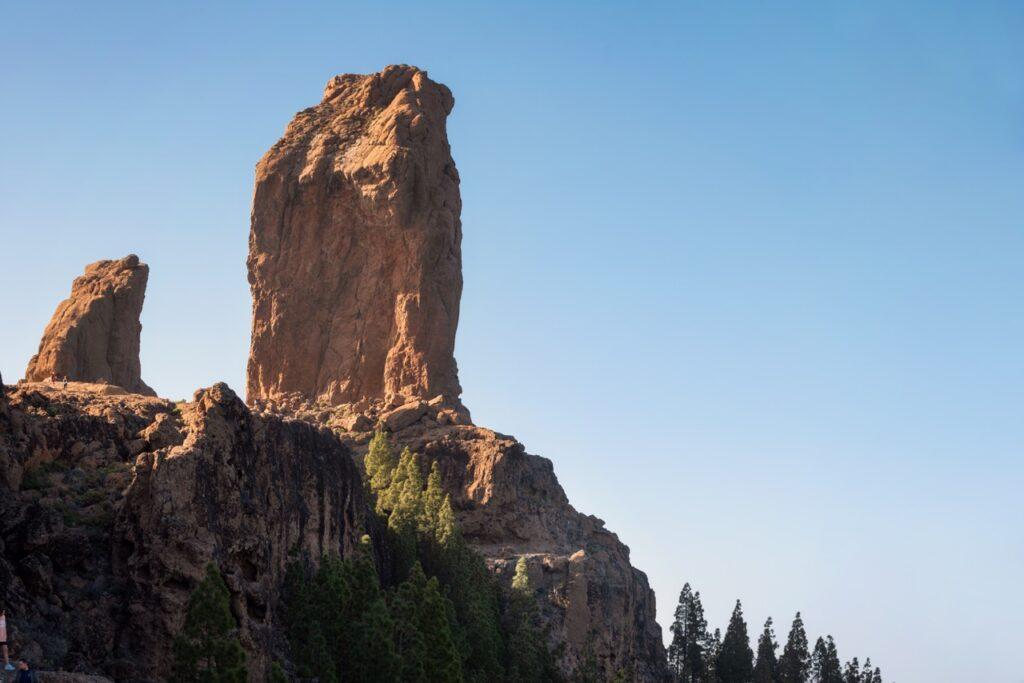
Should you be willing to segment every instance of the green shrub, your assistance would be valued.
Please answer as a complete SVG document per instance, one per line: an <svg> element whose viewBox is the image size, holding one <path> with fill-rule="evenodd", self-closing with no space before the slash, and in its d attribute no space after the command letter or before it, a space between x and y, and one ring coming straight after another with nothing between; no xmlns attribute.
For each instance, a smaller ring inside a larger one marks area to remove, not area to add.
<svg viewBox="0 0 1024 683"><path fill-rule="evenodd" d="M21 490L39 490L47 488L51 485L50 477L43 467L37 467L24 472L21 485Z"/></svg>
<svg viewBox="0 0 1024 683"><path fill-rule="evenodd" d="M237 625L230 609L230 593L218 569L212 563L207 566L205 577L192 593L189 599L184 627L173 642L173 679L177 681L214 681L218 683L245 683L247 679L245 654L236 635Z"/></svg>

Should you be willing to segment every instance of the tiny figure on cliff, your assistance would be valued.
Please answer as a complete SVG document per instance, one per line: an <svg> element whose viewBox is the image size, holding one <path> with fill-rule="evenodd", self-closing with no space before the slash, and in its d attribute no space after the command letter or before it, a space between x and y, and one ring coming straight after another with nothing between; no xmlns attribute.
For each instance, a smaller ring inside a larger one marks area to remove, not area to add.
<svg viewBox="0 0 1024 683"><path fill-rule="evenodd" d="M4 609L0 609L0 649L2 653L4 661L4 668L8 671L14 670L14 667L10 665L7 638L6 614Z"/></svg>
<svg viewBox="0 0 1024 683"><path fill-rule="evenodd" d="M62 382L62 391L66 392L68 385L68 376L64 374Z"/></svg>
<svg viewBox="0 0 1024 683"><path fill-rule="evenodd" d="M35 671L31 667L28 661L24 659L18 659L18 672L14 680L14 683L38 683L38 678Z"/></svg>
<svg viewBox="0 0 1024 683"><path fill-rule="evenodd" d="M49 378L49 382L52 384L56 384L58 380L58 379L57 375L55 371L51 371Z"/></svg>

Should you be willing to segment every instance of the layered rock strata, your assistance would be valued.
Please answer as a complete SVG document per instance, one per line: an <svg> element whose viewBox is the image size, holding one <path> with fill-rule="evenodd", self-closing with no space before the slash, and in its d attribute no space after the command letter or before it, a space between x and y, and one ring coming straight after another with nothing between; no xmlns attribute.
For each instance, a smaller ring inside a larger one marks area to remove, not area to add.
<svg viewBox="0 0 1024 683"><path fill-rule="evenodd" d="M459 176L447 142L446 119L454 104L450 91L413 66L392 66L375 75L341 75L329 81L320 103L297 114L280 139L257 165L248 264L253 301L252 339L247 378L247 400L281 400L297 397L330 405L351 404L360 409L442 396L454 404L461 392L453 353L462 286Z"/></svg>
<svg viewBox="0 0 1024 683"><path fill-rule="evenodd" d="M118 260L102 260L86 266L84 273L74 280L69 298L60 303L43 333L38 352L29 362L25 378L30 381L43 381L54 375L84 382L103 382L119 386L132 393L155 395L152 389L141 380L140 347L141 324L140 319L150 269L133 254Z"/></svg>

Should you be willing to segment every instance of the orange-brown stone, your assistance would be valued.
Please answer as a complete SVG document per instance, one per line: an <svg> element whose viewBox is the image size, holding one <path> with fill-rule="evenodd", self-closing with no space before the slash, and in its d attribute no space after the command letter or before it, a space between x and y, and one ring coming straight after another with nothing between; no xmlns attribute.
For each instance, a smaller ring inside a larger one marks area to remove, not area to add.
<svg viewBox="0 0 1024 683"><path fill-rule="evenodd" d="M70 297L60 303L45 330L37 354L29 361L25 378L30 381L44 381L54 376L74 381L113 384L133 393L156 395L142 380L139 354L141 329L140 316L150 269L133 254L118 260L102 260L86 266L84 273L74 280Z"/></svg>
<svg viewBox="0 0 1024 683"><path fill-rule="evenodd" d="M454 104L450 91L413 66L391 66L374 75L338 75L328 83L321 103L299 113L257 166L248 263L253 300L252 338L247 380L248 401L288 398L362 408L377 402L394 405L441 395L455 404L461 392L453 353L462 287L459 177L447 142L446 119Z"/></svg>

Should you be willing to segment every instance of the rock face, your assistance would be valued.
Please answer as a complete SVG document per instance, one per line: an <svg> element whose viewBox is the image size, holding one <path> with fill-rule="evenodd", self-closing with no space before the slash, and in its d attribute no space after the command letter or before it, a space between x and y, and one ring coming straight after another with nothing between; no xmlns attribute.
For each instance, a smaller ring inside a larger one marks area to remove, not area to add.
<svg viewBox="0 0 1024 683"><path fill-rule="evenodd" d="M361 450L375 424L393 433L399 442L439 462L466 538L485 555L494 571L510 580L515 561L525 554L555 646L562 645L561 666L568 675L591 667L605 677L624 674L629 680L652 681L664 678L664 650L655 616L654 596L643 573L631 568L628 548L596 518L580 514L570 506L549 461L526 453L516 440L473 426L457 398L460 392L453 353L461 286L459 179L446 141L445 120L453 105L451 93L415 67L398 66L370 76L343 75L330 80L321 103L298 114L258 166L250 238L249 277L254 300L252 345L248 370L248 401L261 408L336 426L351 449Z"/></svg>
<svg viewBox="0 0 1024 683"><path fill-rule="evenodd" d="M70 297L60 303L44 332L38 352L30 361L25 375L28 381L45 381L52 374L82 382L103 382L119 386L133 393L156 395L142 380L139 356L141 327L140 319L149 270L134 254L121 259L100 261L87 265L83 274L74 280Z"/></svg>
<svg viewBox="0 0 1024 683"><path fill-rule="evenodd" d="M440 426L426 420L393 434L394 440L440 465L445 489L451 494L459 525L466 539L481 553L501 579L510 584L518 557L526 556L531 586L535 589L554 649L561 652L560 667L570 677L588 669L604 681L619 676L631 681L660 681L665 679L662 633L656 621L655 598L644 573L630 566L629 549L596 517L579 513L569 503L548 459L529 454L515 438L473 426Z"/></svg>
<svg viewBox="0 0 1024 683"><path fill-rule="evenodd" d="M0 392L0 604L6 605L14 651L48 667L136 682L168 680L172 640L183 624L188 597L210 561L225 575L253 683L266 680L272 660L288 661L281 616L281 589L288 556L349 555L364 532L385 543L364 492L357 462L378 427L439 466L463 533L501 580L510 581L517 559L524 557L552 641L567 679L664 681L664 651L647 577L630 565L628 548L597 519L572 508L548 460L530 454L513 438L473 426L462 404L453 351L462 283L459 181L444 132L452 94L417 68L400 66L369 76L338 76L328 84L322 103L299 114L258 166L248 269L255 303L248 375L249 408L222 383L196 393L193 402L178 404L137 394L152 393L139 377L139 319L148 269L134 257L90 265L55 314L27 374L30 381ZM43 382L52 372L76 380L65 389Z"/></svg>
<svg viewBox="0 0 1024 683"><path fill-rule="evenodd" d="M253 328L247 380L247 400L273 400L292 396L333 405L352 404L361 410L375 402L400 403L442 395L454 402L461 392L453 353L462 286L459 177L447 142L446 119L454 104L450 91L413 66L392 66L375 75L338 75L327 84L321 103L297 114L282 137L257 165L248 265L253 300Z"/></svg>
<svg viewBox="0 0 1024 683"><path fill-rule="evenodd" d="M43 383L25 383L13 389L0 405L0 601L7 609L13 651L46 668L105 675L117 681L168 681L171 643L183 624L187 600L209 561L218 565L229 587L253 682L265 680L272 658L285 659L288 651L280 625L280 591L289 552L317 560L325 554L347 555L363 534L366 509L360 477L351 455L330 431L299 421L256 416L223 384L197 392L193 402L179 406L161 399L83 391L64 391Z"/></svg>

